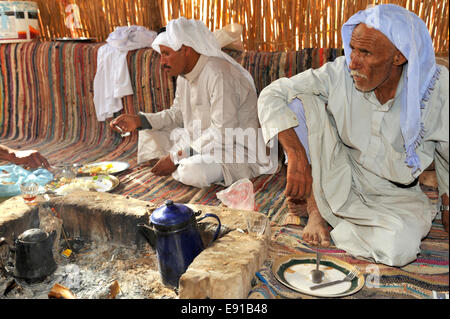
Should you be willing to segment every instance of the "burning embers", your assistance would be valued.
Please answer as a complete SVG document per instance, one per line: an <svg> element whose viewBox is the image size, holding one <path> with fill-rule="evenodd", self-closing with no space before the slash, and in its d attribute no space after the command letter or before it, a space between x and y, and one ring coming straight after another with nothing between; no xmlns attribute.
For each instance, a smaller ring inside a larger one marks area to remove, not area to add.
<svg viewBox="0 0 450 319"><path fill-rule="evenodd" d="M175 290L165 287L161 282L156 257L153 251L149 249L147 245L100 240L80 236L79 232L75 231L74 224L69 222L64 225L58 210L44 203L35 208L37 212L35 218L39 220L30 224L38 224L40 228L32 228L22 233L12 242L7 242L3 238L0 250L0 299L7 298L31 298L35 299L50 298L74 298L87 299L120 298L136 299L147 298L176 298L177 294ZM79 217L83 214L79 209L72 213ZM118 229L119 227L111 224L112 228ZM137 234L137 229L132 226L133 231ZM96 226L90 224L91 230ZM68 213L67 209L61 212ZM102 236L111 237L107 234Z"/></svg>
<svg viewBox="0 0 450 319"><path fill-rule="evenodd" d="M53 298L69 298L72 294L73 298L86 299L96 299L119 298L133 299L154 298L177 298L176 291L168 288L161 283L160 277L157 267L157 258L146 248L128 247L107 243L88 242L80 238L71 241L73 252L70 257L64 257L61 253L54 256L58 265L55 271L38 283L29 283L22 279L16 278L10 275L0 274L0 299L30 298L34 299ZM63 238L60 242L60 253L68 248L67 243Z"/></svg>
<svg viewBox="0 0 450 319"><path fill-rule="evenodd" d="M13 245L16 238L26 230L38 227L49 235L56 232L52 247L53 257L57 265L57 269L38 282L30 283L23 279L0 271L0 298L100 298L128 298L132 299L149 298L159 299L164 298L246 298L251 287L251 278L262 265L267 255L267 249L270 238L270 226L260 237L242 231L246 226L247 215L251 215L255 218L267 220L266 216L257 212L234 210L223 207L215 207L200 205L187 205L195 212L203 211L202 216L206 216L212 213L220 217L221 228L213 217L197 224L202 241L204 249L194 260L180 278L178 290L164 286L158 266L158 260L155 250L151 249L142 234L138 229L138 225L143 224L160 232L163 225L153 226L153 221L148 219L159 208L153 203L142 201L124 196L106 193L80 191L66 196L53 197L48 201L38 201L38 205L32 207L24 203L23 199L19 197L12 198L0 204L0 237L5 237L8 243L0 248L0 265L14 266L14 259L9 259L9 246ZM174 228L169 232L155 233L157 251L162 242L159 237L168 235L171 239L181 237L173 234ZM188 228L196 229L195 222L202 218L195 213L187 220L183 220ZM190 248L181 252L193 252Z"/></svg>

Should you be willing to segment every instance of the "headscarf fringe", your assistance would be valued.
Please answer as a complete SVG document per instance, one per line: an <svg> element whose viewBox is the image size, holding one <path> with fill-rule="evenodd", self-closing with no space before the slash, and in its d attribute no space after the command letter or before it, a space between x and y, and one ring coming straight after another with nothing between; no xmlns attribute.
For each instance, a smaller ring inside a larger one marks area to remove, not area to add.
<svg viewBox="0 0 450 319"><path fill-rule="evenodd" d="M426 103L429 99L433 90L434 90L436 81L437 81L440 75L441 71L440 67L438 65L424 93L420 104L422 110L423 109L425 108L425 101Z"/></svg>
<svg viewBox="0 0 450 319"><path fill-rule="evenodd" d="M407 147L406 157L406 161L407 165L413 169L413 173L421 168L420 161L415 151L415 150L421 143L425 134L426 130L422 121L421 120L420 126L420 130L416 138L412 144ZM423 95L420 105L422 110L425 108L425 104L429 99L441 72L440 66L437 66L435 71Z"/></svg>
<svg viewBox="0 0 450 319"><path fill-rule="evenodd" d="M421 165L420 160L416 152L415 151L415 145L413 145L417 143L414 143L409 146L406 151L406 158L405 162L412 170L413 175L416 172L421 169Z"/></svg>

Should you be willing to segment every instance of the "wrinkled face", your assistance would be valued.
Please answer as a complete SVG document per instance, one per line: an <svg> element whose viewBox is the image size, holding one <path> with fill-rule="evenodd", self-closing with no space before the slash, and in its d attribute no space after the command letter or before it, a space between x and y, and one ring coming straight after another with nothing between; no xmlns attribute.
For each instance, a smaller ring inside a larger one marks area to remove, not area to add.
<svg viewBox="0 0 450 319"><path fill-rule="evenodd" d="M350 57L351 61L349 66L356 88L361 91L368 92L376 89L382 86L391 77L391 73L394 66L394 56L397 50L387 37L379 31L369 27L362 23L355 27L351 37L350 46L352 50Z"/></svg>
<svg viewBox="0 0 450 319"><path fill-rule="evenodd" d="M176 77L181 74L183 74L187 63L187 59L185 53L185 48L184 46L177 51L175 51L169 47L160 44L161 59L160 64L163 69L169 76Z"/></svg>

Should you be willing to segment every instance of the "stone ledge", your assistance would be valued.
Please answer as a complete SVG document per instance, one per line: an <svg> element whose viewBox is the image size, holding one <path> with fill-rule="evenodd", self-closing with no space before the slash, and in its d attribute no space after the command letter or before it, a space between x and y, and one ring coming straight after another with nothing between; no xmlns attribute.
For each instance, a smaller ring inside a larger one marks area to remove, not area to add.
<svg viewBox="0 0 450 319"><path fill-rule="evenodd" d="M143 241L137 234L137 224L142 223L148 223L148 219L151 213L156 207L154 204L120 195L96 192L75 192L66 196L53 198L49 203L61 216L64 223L65 231L75 237L85 237L95 241L106 242L108 241L127 245L132 244L142 245Z"/></svg>
<svg viewBox="0 0 450 319"><path fill-rule="evenodd" d="M224 207L217 207L187 204L191 209L205 213L213 213L219 216L222 224L231 230L212 243L199 255L195 259L180 279L179 289L181 298L246 298L251 288L251 281L254 275L262 266L267 256L270 237L270 227L266 216L257 212L237 210ZM150 215L156 207L154 204L120 195L106 193L86 192L78 192L62 197L54 197L50 201L41 203L55 208L62 217L65 231L73 237L79 236L102 242L111 242L123 244L144 244L143 238L139 235L136 227L139 222L148 224ZM0 237L13 237L12 233L17 236L27 229L39 226L39 217L38 212L40 205L34 206L29 206L24 203L22 198L18 196L10 199L0 204ZM243 233L236 229L246 230L246 215L251 215L257 219L267 221L266 231L260 236ZM214 218L206 218L204 222L216 223Z"/></svg>
<svg viewBox="0 0 450 319"><path fill-rule="evenodd" d="M225 236L218 239L207 248L198 256L194 260L180 279L179 285L180 299L197 298L224 299L242 299L247 297L251 287L251 281L255 274L262 266L267 257L271 233L268 218L264 215L257 212L237 210L228 208L197 205L188 205L195 210L201 209L203 213L213 213L218 215L224 225L234 229ZM262 236L258 236L242 233L236 229L247 229L245 215L253 215L254 218L266 220L267 224L266 230Z"/></svg>

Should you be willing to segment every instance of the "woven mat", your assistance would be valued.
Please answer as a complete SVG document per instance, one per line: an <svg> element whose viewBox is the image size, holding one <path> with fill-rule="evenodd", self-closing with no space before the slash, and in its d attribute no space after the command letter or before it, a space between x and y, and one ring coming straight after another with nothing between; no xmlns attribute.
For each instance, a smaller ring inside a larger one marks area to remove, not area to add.
<svg viewBox="0 0 450 319"><path fill-rule="evenodd" d="M222 206L220 200L216 197L216 193L226 188L219 185L213 185L209 187L200 189L182 184L174 180L171 176L167 177L160 177L153 175L150 171L150 167L144 167L131 164L130 169L117 175L121 183L112 193L119 194L142 200L149 201L157 205L163 204L166 200L170 199L175 202L215 206ZM288 211L286 200L283 195L285 184L286 167L282 166L277 173L270 175L262 175L256 178L252 179L255 196L255 210L267 215L272 221L278 224L283 221Z"/></svg>
<svg viewBox="0 0 450 319"><path fill-rule="evenodd" d="M449 237L442 225L441 220L436 219L433 223L430 232L422 242L420 253L415 261L401 268L371 263L367 261L353 257L332 245L328 248L318 249L325 255L330 255L359 267L365 276L366 284L359 292L343 298L349 299L384 298L406 298L429 299L433 297L433 291L449 293ZM269 250L269 256L268 260L256 275L254 279L254 286L249 294L249 298L298 298L309 299L314 297L299 293L284 286L273 275L271 270L272 262L283 256L315 252L316 248L311 246L302 239L303 229L307 219L302 217L300 225L280 226L272 222L272 240ZM421 187L433 203L437 203L437 190L423 186Z"/></svg>

